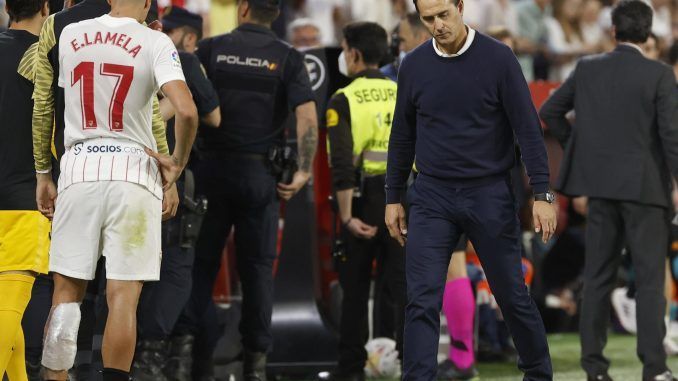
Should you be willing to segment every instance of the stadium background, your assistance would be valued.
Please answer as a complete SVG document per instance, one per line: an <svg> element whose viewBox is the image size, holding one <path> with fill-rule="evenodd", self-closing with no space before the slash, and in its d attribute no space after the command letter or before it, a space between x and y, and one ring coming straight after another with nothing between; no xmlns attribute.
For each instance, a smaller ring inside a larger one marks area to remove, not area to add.
<svg viewBox="0 0 678 381"><path fill-rule="evenodd" d="M537 106L543 101L551 89L566 77L574 62L581 56L610 50L613 45L609 35L609 11L614 1L604 0L466 0L465 22L483 33L500 26L509 30L516 40L516 53L521 60ZM530 233L529 226L525 226L525 244L535 270L533 289L549 329L557 380L577 380L585 377L579 366L579 344L576 332L577 298L581 285L578 281L583 259L583 246L577 238L585 219L578 209L577 201L560 197L559 240L551 246L542 246ZM288 26L295 20L308 17L322 31L322 46L336 46L340 38L341 27L350 21L363 20L378 22L391 32L402 16L413 9L410 0L289 0L284 2L282 16L273 27L281 37L288 38ZM617 380L636 380L640 378L640 364L635 355L635 339L624 325L624 307L633 301L618 297L613 318L615 335L611 336L607 352L613 363L611 374ZM172 0L159 0L160 9L172 5L185 7L203 15L205 22L205 37L228 32L237 26L236 0ZM678 32L678 0L648 0L655 10L654 30L658 58L676 67ZM510 363L480 363L479 368L483 380L520 380L514 364ZM225 266L220 286L215 291L215 298L225 307L237 299L237 283ZM561 153L555 140L545 131L553 179L557 174ZM671 332L678 338L677 303L675 299L671 303ZM619 295L627 291L628 273L622 270L619 277ZM332 279L328 279L321 298L332 304ZM0 0L0 28L7 22L3 0ZM678 348L668 364L678 370ZM327 221L326 209L318 211L318 221ZM446 352L444 337L441 341L441 354ZM320 262L319 267L326 270L331 264ZM318 232L318 245L322 247L322 232ZM330 261L326 254L320 261ZM316 172L322 171L319 163Z"/></svg>

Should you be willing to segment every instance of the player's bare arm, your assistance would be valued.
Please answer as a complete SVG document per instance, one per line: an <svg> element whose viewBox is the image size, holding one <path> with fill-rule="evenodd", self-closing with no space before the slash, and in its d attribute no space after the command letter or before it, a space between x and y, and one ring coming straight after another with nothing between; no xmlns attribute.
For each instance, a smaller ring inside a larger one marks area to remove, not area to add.
<svg viewBox="0 0 678 381"><path fill-rule="evenodd" d="M198 117L197 110L188 87L184 81L175 80L169 82L162 86L162 91L171 103L175 111L175 127L176 145L174 151L171 156L160 154L147 149L147 153L157 159L159 164L163 180L163 189L168 190L180 176L188 161L191 148L195 139L198 123Z"/></svg>

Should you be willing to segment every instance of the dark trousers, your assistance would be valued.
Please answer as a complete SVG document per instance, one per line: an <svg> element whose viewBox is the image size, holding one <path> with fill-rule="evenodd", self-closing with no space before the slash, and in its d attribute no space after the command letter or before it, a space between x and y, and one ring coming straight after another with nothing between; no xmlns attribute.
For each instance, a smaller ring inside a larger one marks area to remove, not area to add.
<svg viewBox="0 0 678 381"><path fill-rule="evenodd" d="M403 380L432 380L436 379L438 345L440 329L439 315L441 310L446 276L451 254L461 234L466 233L476 249L491 288L511 333L520 358L519 367L525 374L525 380L552 380L552 367L543 322L524 282L521 261L521 236L514 195L509 181L500 179L489 184L463 188L457 188L446 182L420 174L408 192L409 214L406 266L408 301L406 311L404 373Z"/></svg>
<svg viewBox="0 0 678 381"><path fill-rule="evenodd" d="M192 269L194 258L194 248L182 248L179 241L182 227L181 218L185 211L181 206L178 213L174 218L163 223L162 230L162 259L160 280L156 282L146 282L143 286L138 311L139 338L143 340L164 340L169 337L191 294L192 278Z"/></svg>
<svg viewBox="0 0 678 381"><path fill-rule="evenodd" d="M196 246L191 297L178 324L178 331L199 334L202 318L209 310L214 284L221 265L222 252L231 229L235 228L236 264L242 287L242 314L240 329L245 350L256 352L268 352L272 343L270 328L272 312L273 288L272 268L276 253L279 207L276 190L276 181L265 160L235 156L222 159L210 158L201 162L195 172L197 194L205 195L208 200L208 208Z"/></svg>
<svg viewBox="0 0 678 381"><path fill-rule="evenodd" d="M23 315L22 326L25 338L26 354L26 361L39 366L42 354L45 326L52 306L53 282L51 276L45 275L37 275L32 291L31 298Z"/></svg>
<svg viewBox="0 0 678 381"><path fill-rule="evenodd" d="M391 239L385 225L383 200L385 199L384 184L384 176L365 179L362 199L354 200L354 211L353 215L369 225L378 227L378 234L370 240L356 238L348 231L342 232L346 240L346 261L338 264L339 281L343 291L342 310L340 328L339 359L338 368L340 373L362 373L367 359L365 345L369 337L368 306L372 276L373 262L377 261L378 272L382 273L383 281L393 297L393 308L380 312L385 315L390 314L395 324L395 332L390 334L395 337L398 351L402 354L404 311L406 300L406 291L404 267L405 261L405 252L395 240Z"/></svg>
<svg viewBox="0 0 678 381"><path fill-rule="evenodd" d="M607 339L607 331L610 313L610 295L616 283L618 269L621 261L621 250L625 243L630 250L635 270L637 287L636 300L638 334L637 335L637 353L644 365L643 378L651 378L666 371L666 354L662 345L666 330L664 320L666 303L664 295L665 262L668 250L668 218L666 209L655 206L604 199L590 199L587 221L586 244L586 255L584 273L584 286L580 327L582 351L582 366L588 374L594 375L606 373L611 362L602 355Z"/></svg>

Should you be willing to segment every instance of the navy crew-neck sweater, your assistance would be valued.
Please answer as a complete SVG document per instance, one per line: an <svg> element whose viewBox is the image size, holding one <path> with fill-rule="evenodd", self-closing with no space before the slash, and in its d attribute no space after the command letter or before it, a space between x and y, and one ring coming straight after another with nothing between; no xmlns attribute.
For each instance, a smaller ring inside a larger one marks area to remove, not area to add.
<svg viewBox="0 0 678 381"><path fill-rule="evenodd" d="M386 186L387 203L399 203L416 154L416 167L420 174L447 181L452 185L460 188L488 184L508 175L515 162L515 140L520 146L523 159L534 193L542 193L548 190L549 174L548 161L539 119L521 69L512 51L506 46L485 35L476 32L473 42L463 54L453 57L442 57L437 54L431 41L425 43L406 56L399 70L397 104L389 144Z"/></svg>

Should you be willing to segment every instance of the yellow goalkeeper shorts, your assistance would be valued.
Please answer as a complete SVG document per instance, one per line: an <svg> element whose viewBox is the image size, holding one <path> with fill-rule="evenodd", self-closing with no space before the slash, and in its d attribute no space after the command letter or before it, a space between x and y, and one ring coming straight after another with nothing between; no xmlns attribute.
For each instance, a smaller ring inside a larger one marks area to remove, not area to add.
<svg viewBox="0 0 678 381"><path fill-rule="evenodd" d="M48 273L48 256L50 243L51 222L38 211L27 211L1 210L0 215L0 272L11 271L31 271L44 274Z"/></svg>

